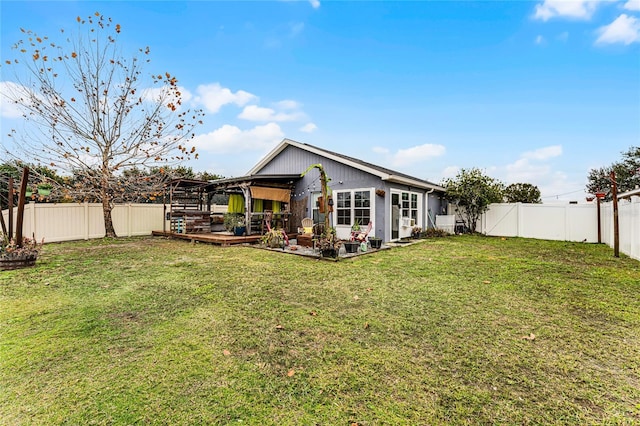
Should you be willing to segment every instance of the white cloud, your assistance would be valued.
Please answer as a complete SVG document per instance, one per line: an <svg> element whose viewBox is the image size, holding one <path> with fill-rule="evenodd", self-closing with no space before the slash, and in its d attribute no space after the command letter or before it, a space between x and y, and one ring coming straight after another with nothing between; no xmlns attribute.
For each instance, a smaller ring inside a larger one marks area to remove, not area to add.
<svg viewBox="0 0 640 426"><path fill-rule="evenodd" d="M251 121L261 121L265 122L270 121L282 122L299 120L304 117L303 113L295 111L290 113L277 112L273 109L264 107L260 107L256 105L248 105L243 110L238 117L239 118Z"/></svg>
<svg viewBox="0 0 640 426"><path fill-rule="evenodd" d="M219 83L214 83L207 85L200 85L197 89L198 96L194 97L194 102L204 106L207 112L212 113L217 113L223 105L234 104L238 106L243 106L258 99L255 95L245 91L239 90L234 93L230 89L221 87Z"/></svg>
<svg viewBox="0 0 640 426"><path fill-rule="evenodd" d="M197 135L192 142L197 149L218 154L235 152L258 151L265 151L271 148L283 139L284 133L278 124L274 123L269 123L247 130L243 130L235 126L226 124L212 132L205 134Z"/></svg>
<svg viewBox="0 0 640 426"><path fill-rule="evenodd" d="M535 9L534 18L546 21L555 17L561 17L586 20L590 19L597 7L602 1L594 0L544 0L543 2L536 5Z"/></svg>
<svg viewBox="0 0 640 426"><path fill-rule="evenodd" d="M309 2L314 9L318 9L320 6L321 5L319 0L309 0Z"/></svg>
<svg viewBox="0 0 640 426"><path fill-rule="evenodd" d="M566 31L561 33L555 38L559 41L563 42L567 42L569 37L569 33Z"/></svg>
<svg viewBox="0 0 640 426"><path fill-rule="evenodd" d="M313 123L310 122L301 127L299 130L306 133L311 133L317 130L317 126Z"/></svg>
<svg viewBox="0 0 640 426"><path fill-rule="evenodd" d="M640 0L628 0L623 7L625 8L623 9L634 11L640 11Z"/></svg>
<svg viewBox="0 0 640 426"><path fill-rule="evenodd" d="M596 44L607 44L622 43L626 45L636 42L640 42L640 21L635 17L622 14L610 24L602 27L597 30L600 35L596 41Z"/></svg>
<svg viewBox="0 0 640 426"><path fill-rule="evenodd" d="M22 117L23 114L21 110L15 103L8 99L6 95L9 93L16 96L21 96L28 97L28 91L25 87L9 81L4 81L0 83L0 116L6 118L17 118Z"/></svg>
<svg viewBox="0 0 640 426"><path fill-rule="evenodd" d="M377 147L377 146L372 148L373 152L378 153L376 154L381 154L385 155L390 153L389 149L382 147Z"/></svg>
<svg viewBox="0 0 640 426"><path fill-rule="evenodd" d="M571 182L567 174L561 171L554 170L552 165L547 163L548 160L562 155L563 150L561 145L554 145L522 153L516 161L503 167L498 168L496 173L500 179L504 181L507 185L514 183L529 183L537 186L540 190L543 198L565 193L567 192L567 188L572 188L576 187L575 182Z"/></svg>
<svg viewBox="0 0 640 426"><path fill-rule="evenodd" d="M543 176L548 176L551 171L551 167L546 164L532 164L530 158L520 158L515 162L506 166L506 170L507 174L506 179L508 183L526 182L530 183L539 181Z"/></svg>
<svg viewBox="0 0 640 426"><path fill-rule="evenodd" d="M287 110L299 109L302 105L298 102L293 100L283 100L278 102L277 103L276 101L275 106L280 109Z"/></svg>
<svg viewBox="0 0 640 426"><path fill-rule="evenodd" d="M538 160L545 160L562 155L562 145L554 145L552 146L544 147L533 151L529 151L522 154L521 158L525 159Z"/></svg>
<svg viewBox="0 0 640 426"><path fill-rule="evenodd" d="M442 172L442 180L451 178L452 179L456 177L459 172L460 172L461 168L458 166L452 165L454 166L447 166Z"/></svg>
<svg viewBox="0 0 640 426"><path fill-rule="evenodd" d="M540 45L544 43L545 41L544 37L542 35L538 35L535 40L535 44Z"/></svg>
<svg viewBox="0 0 640 426"><path fill-rule="evenodd" d="M443 145L433 144L425 144L405 149L400 149L393 155L392 162L393 166L399 167L400 166L405 166L430 159L431 158L440 156L444 154L446 150Z"/></svg>

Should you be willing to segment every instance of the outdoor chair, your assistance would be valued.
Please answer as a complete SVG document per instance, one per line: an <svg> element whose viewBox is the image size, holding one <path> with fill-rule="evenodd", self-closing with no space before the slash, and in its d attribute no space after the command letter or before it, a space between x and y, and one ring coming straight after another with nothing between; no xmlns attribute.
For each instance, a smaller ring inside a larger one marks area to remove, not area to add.
<svg viewBox="0 0 640 426"><path fill-rule="evenodd" d="M366 241L368 235L371 231L373 226L371 221L369 221L368 225L365 231L351 231L350 240L351 241L356 241L361 243Z"/></svg>
<svg viewBox="0 0 640 426"><path fill-rule="evenodd" d="M261 234L265 234L265 230L270 230L271 228L271 224L273 217L273 211L268 210L264 210L261 226Z"/></svg>
<svg viewBox="0 0 640 426"><path fill-rule="evenodd" d="M312 234L313 232L313 219L308 217L304 217L301 222L303 230L303 233L308 234Z"/></svg>

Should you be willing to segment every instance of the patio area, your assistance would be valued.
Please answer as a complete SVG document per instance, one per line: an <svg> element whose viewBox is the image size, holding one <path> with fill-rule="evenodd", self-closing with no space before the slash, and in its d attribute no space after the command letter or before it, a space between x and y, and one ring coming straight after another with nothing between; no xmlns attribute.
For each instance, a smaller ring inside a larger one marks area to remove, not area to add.
<svg viewBox="0 0 640 426"><path fill-rule="evenodd" d="M322 257L319 249L303 245L298 244L297 234L289 235L289 245L282 248L270 248L262 244L260 240L262 236L257 234L246 236L236 236L229 232L196 233L192 234L179 233L163 231L153 231L153 236L165 237L186 240L196 242L221 245L221 246L244 245L256 248L307 257L324 259L325 260L337 260L345 258L350 258L373 253L388 249L394 246L393 244L387 244L383 245L378 249L372 248L368 243L365 252L359 248L355 253L348 253L343 244L339 249L337 258L330 258Z"/></svg>

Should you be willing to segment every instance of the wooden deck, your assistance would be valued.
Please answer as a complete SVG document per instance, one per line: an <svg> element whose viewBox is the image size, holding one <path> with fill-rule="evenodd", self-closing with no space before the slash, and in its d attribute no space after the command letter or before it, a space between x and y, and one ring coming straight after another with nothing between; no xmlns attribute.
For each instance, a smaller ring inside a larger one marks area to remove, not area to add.
<svg viewBox="0 0 640 426"><path fill-rule="evenodd" d="M174 238L220 245L225 246L240 244L254 244L260 241L261 235L257 234L246 236L235 236L229 233L224 232L214 233L196 233L190 234L176 233L168 231L152 231L152 236L162 236Z"/></svg>

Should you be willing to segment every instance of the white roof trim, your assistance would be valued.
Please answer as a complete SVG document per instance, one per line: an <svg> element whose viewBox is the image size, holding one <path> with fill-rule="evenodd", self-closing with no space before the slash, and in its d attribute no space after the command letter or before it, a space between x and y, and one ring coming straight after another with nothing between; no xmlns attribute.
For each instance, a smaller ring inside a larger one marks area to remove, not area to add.
<svg viewBox="0 0 640 426"><path fill-rule="evenodd" d="M339 156L333 155L323 150L285 138L281 143L277 146L247 173L247 175L252 175L256 174L263 168L288 146L293 146L308 152L310 152L337 162L379 177L384 181L404 184L418 188L422 188L444 190L440 185L430 184L405 177L386 173L379 170L367 166L360 163L354 162Z"/></svg>
<svg viewBox="0 0 640 426"><path fill-rule="evenodd" d="M283 141L279 144L269 153L258 162L252 169L248 171L246 175L249 176L256 174L270 162L274 158L281 152L285 149L288 144L289 139L283 139Z"/></svg>
<svg viewBox="0 0 640 426"><path fill-rule="evenodd" d="M402 176L392 175L388 175L388 178L383 178L383 180L407 185L425 189L436 189L444 191L446 189L441 186L433 184L429 184L411 179Z"/></svg>

